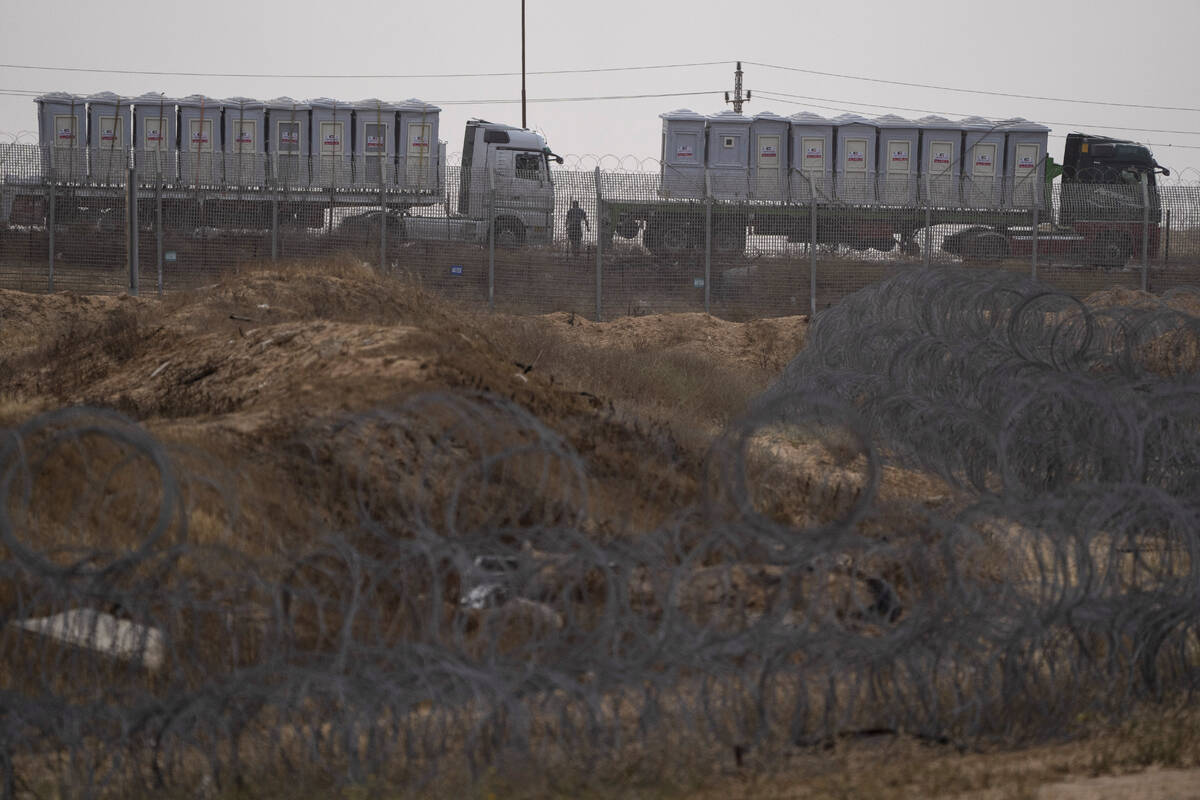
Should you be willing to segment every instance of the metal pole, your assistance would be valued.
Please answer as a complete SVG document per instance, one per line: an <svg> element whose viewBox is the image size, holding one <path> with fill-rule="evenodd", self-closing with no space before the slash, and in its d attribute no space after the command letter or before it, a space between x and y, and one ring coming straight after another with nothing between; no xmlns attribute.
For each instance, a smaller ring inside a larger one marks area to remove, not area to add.
<svg viewBox="0 0 1200 800"><path fill-rule="evenodd" d="M278 236L279 232L278 215L278 188L272 188L271 211L271 259L274 263L278 258Z"/></svg>
<svg viewBox="0 0 1200 800"><path fill-rule="evenodd" d="M815 317L817 310L817 228L817 201L815 187L810 180L810 240L809 244L810 258L810 318Z"/></svg>
<svg viewBox="0 0 1200 800"><path fill-rule="evenodd" d="M929 173L927 172L925 177L926 179L926 188L924 200L925 215L924 228L923 264L926 268L931 266L932 235L931 230L931 190Z"/></svg>
<svg viewBox="0 0 1200 800"><path fill-rule="evenodd" d="M48 291L53 292L54 288L55 246L56 206L56 183L50 182L48 217Z"/></svg>
<svg viewBox="0 0 1200 800"><path fill-rule="evenodd" d="M488 242L489 253L488 258L488 305L489 311L494 311L495 269L495 198L494 173L489 170L490 184L489 197Z"/></svg>
<svg viewBox="0 0 1200 800"><path fill-rule="evenodd" d="M386 189L382 179L383 169L381 164L380 208L381 212L380 223L380 228L379 255L380 261L379 270L382 275L387 271L386 246L387 209L386 196Z"/></svg>
<svg viewBox="0 0 1200 800"><path fill-rule="evenodd" d="M155 186L155 217L156 253L157 293L161 297L164 291L163 261L164 257L164 237L162 203L162 185L160 180Z"/></svg>
<svg viewBox="0 0 1200 800"><path fill-rule="evenodd" d="M602 321L603 273L603 251L607 218L603 205L600 167L596 166L594 174L596 203L597 232L598 238L596 252L595 279L595 321Z"/></svg>
<svg viewBox="0 0 1200 800"><path fill-rule="evenodd" d="M129 287L130 292L133 296L137 296L139 292L139 262L138 241L139 237L138 208L138 196L135 173L132 167L127 172L127 203L128 237Z"/></svg>
<svg viewBox="0 0 1200 800"><path fill-rule="evenodd" d="M1168 265L1169 261L1171 234L1171 208L1166 209L1165 232L1165 238L1163 246L1162 264L1165 268Z"/></svg>
<svg viewBox="0 0 1200 800"><path fill-rule="evenodd" d="M705 191L705 249L704 272L704 308L706 314L711 312L711 291L710 287L711 279L712 233L712 193L708 173L706 172Z"/></svg>
<svg viewBox="0 0 1200 800"><path fill-rule="evenodd" d="M1143 173L1141 177L1143 204L1142 261L1141 289L1148 292L1148 267L1149 263L1148 246L1148 241L1150 218L1150 201L1147 175Z"/></svg>
<svg viewBox="0 0 1200 800"><path fill-rule="evenodd" d="M1039 213L1038 205L1035 203L1032 209L1031 255L1032 278L1036 280L1038 275Z"/></svg>
<svg viewBox="0 0 1200 800"><path fill-rule="evenodd" d="M525 24L525 0L521 1L521 67L522 71L521 90L522 120L522 128L527 128L526 101L526 47Z"/></svg>

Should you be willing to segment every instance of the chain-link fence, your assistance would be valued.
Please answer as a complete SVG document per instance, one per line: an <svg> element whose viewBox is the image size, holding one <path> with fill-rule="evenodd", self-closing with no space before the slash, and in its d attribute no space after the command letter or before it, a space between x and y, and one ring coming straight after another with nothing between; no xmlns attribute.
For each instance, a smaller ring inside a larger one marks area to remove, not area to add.
<svg viewBox="0 0 1200 800"><path fill-rule="evenodd" d="M1116 286L1158 291L1200 283L1200 185L1054 183L1048 190L998 178L983 187L978 180L935 178L878 181L852 186L832 180L816 182L798 172L772 186L739 175L654 173L528 169L491 170L445 167L402 186L399 168L356 171L352 160L335 169L240 154L238 163L209 164L203 181L196 167L156 161L155 168L89 170L89 161L62 163L37 145L13 144L0 150L0 286L35 291L168 291L207 284L221 273L259 260L315 258L349 252L384 271L409 273L431 288L461 300L511 312L570 311L597 318L699 310L734 319L814 312L907 266L962 263L1001 266L1081 295Z"/></svg>

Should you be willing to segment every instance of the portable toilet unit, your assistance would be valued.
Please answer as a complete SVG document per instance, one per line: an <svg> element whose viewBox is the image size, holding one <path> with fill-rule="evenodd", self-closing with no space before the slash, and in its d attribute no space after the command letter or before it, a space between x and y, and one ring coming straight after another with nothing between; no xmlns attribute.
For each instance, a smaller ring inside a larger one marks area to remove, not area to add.
<svg viewBox="0 0 1200 800"><path fill-rule="evenodd" d="M34 100L38 105L39 142L41 146L43 174L50 180L62 182L81 182L86 178L85 121L85 100L77 95L59 92L40 95Z"/></svg>
<svg viewBox="0 0 1200 800"><path fill-rule="evenodd" d="M918 173L919 129L913 121L889 114L874 119L879 139L879 161L877 185L877 200L883 204L899 206L916 206L918 199Z"/></svg>
<svg viewBox="0 0 1200 800"><path fill-rule="evenodd" d="M132 127L131 100L108 91L87 96L88 110L89 173L91 180L98 183L124 185L127 181Z"/></svg>
<svg viewBox="0 0 1200 800"><path fill-rule="evenodd" d="M790 124L787 118L768 112L761 112L751 119L751 137L750 194L754 199L768 201L784 201L788 199L788 148Z"/></svg>
<svg viewBox="0 0 1200 800"><path fill-rule="evenodd" d="M352 128L352 110L351 105L328 98L319 98L310 101L312 126L312 184L324 188L350 187L352 181L351 158L349 147L349 138Z"/></svg>
<svg viewBox="0 0 1200 800"><path fill-rule="evenodd" d="M354 104L354 135L352 139L354 162L354 185L361 187L390 187L395 181L394 167L397 106L375 98L370 98Z"/></svg>
<svg viewBox="0 0 1200 800"><path fill-rule="evenodd" d="M956 208L962 205L960 186L961 175L962 129L958 123L937 115L930 115L916 120L920 133L919 184L919 196L930 205L946 208Z"/></svg>
<svg viewBox="0 0 1200 800"><path fill-rule="evenodd" d="M207 96L195 94L178 100L178 128L180 132L179 164L181 183L193 186L217 186L223 182L222 148L220 143L221 127L221 106L219 101Z"/></svg>
<svg viewBox="0 0 1200 800"><path fill-rule="evenodd" d="M305 187L309 185L309 167L310 105L305 102L299 102L289 97L278 97L264 103L267 117L266 128L266 147L271 180L274 185L286 188Z"/></svg>
<svg viewBox="0 0 1200 800"><path fill-rule="evenodd" d="M798 203L812 202L814 193L818 202L830 202L833 196L833 183L832 179L834 127L831 120L811 112L800 112L790 117L791 153L790 163L791 201Z"/></svg>
<svg viewBox="0 0 1200 800"><path fill-rule="evenodd" d="M223 140L225 144L225 181L227 185L239 187L260 187L265 185L266 167L266 155L265 132L266 123L265 104L261 101L244 97L233 97L223 100Z"/></svg>
<svg viewBox="0 0 1200 800"><path fill-rule="evenodd" d="M989 208L1002 206L1004 194L1003 163L1005 143L1005 132L994 122L978 116L963 118L964 140L963 148L964 158L963 198L964 206Z"/></svg>
<svg viewBox="0 0 1200 800"><path fill-rule="evenodd" d="M160 94L148 93L134 99L133 119L134 163L140 183L161 185L174 183L176 179L176 100Z"/></svg>
<svg viewBox="0 0 1200 800"><path fill-rule="evenodd" d="M867 204L875 202L875 184L877 131L871 121L856 114L846 113L832 120L836 130L836 153L835 182L837 198L842 202L856 204Z"/></svg>
<svg viewBox="0 0 1200 800"><path fill-rule="evenodd" d="M749 199L750 149L751 119L730 109L708 117L707 136L707 156L706 161L711 195L714 199L730 201L743 201Z"/></svg>
<svg viewBox="0 0 1200 800"><path fill-rule="evenodd" d="M1042 207L1044 198L1045 158L1047 154L1049 130L1047 126L1020 118L1016 118L1001 123L1006 137L1004 168L1004 180L1006 187L1005 201L1008 206L1018 208Z"/></svg>
<svg viewBox="0 0 1200 800"><path fill-rule="evenodd" d="M417 192L440 192L440 160L444 155L439 145L439 117L441 108L414 97L397 104L398 136L398 157L396 182L401 190Z"/></svg>
<svg viewBox="0 0 1200 800"><path fill-rule="evenodd" d="M705 196L705 135L707 118L689 109L679 109L659 115L663 122L663 130L661 168L662 174L659 192L663 197L695 199Z"/></svg>

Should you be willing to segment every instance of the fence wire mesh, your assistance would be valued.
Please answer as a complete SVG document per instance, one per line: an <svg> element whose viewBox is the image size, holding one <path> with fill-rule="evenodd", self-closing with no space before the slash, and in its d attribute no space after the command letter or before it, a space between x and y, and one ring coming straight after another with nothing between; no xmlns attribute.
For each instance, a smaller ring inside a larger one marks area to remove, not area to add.
<svg viewBox="0 0 1200 800"><path fill-rule="evenodd" d="M597 163L593 170L518 169L507 173L433 165L358 168L348 156L329 169L298 157L188 153L179 157L214 156L190 166L150 153L71 158L35 145L14 143L0 149L0 285L11 289L107 292L129 290L136 272L141 291L182 289L206 284L223 271L266 259L305 259L350 252L383 270L408 272L445 294L500 310L526 313L569 312L601 317L700 310L734 319L807 313L835 305L843 297L909 266L969 264L1002 267L1082 295L1116 286L1163 291L1200 282L1200 185L1053 184L1049 190L1016 181L855 176L855 183L801 173L769 176L724 172L628 172L625 159L573 158L571 164ZM129 220L131 159L137 199L137 220ZM138 227L137 267L131 270L130 225Z"/></svg>

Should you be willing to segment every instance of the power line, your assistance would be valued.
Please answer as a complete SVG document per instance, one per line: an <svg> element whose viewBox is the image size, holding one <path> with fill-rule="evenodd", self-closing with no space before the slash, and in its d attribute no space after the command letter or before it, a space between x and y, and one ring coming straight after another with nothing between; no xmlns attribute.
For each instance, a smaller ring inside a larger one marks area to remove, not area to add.
<svg viewBox="0 0 1200 800"><path fill-rule="evenodd" d="M1036 120L1048 125L1114 130L1134 131L1180 135L1200 135L1200 131L1169 130L1126 126L1117 126L1083 123L1054 122L1041 120ZM809 98L805 96L767 90L760 90L760 95L769 95L772 99L782 102L798 105L808 105L825 110L843 111L850 113L858 113L850 109L801 103L785 98L800 98L808 100L829 100L825 98ZM960 112L939 111L927 109L865 103L853 101L850 105L938 114L949 114L959 116L971 116Z"/></svg>
<svg viewBox="0 0 1200 800"><path fill-rule="evenodd" d="M506 77L520 76L521 72L447 73L403 74L295 74L273 73L229 73L137 70L97 68L58 67L38 65L0 64L0 68L60 72L148 76L224 78L319 79L436 79ZM602 73L657 70L724 65L733 63L729 61L683 62L681 63L527 71L526 75L550 75Z"/></svg>
<svg viewBox="0 0 1200 800"><path fill-rule="evenodd" d="M846 74L829 72L750 61L744 63L766 68L821 76L883 84L965 93L1032 100L1073 103L1153 110L1180 111L1199 112L1200 108L1192 107L1177 107L1090 100L1044 96L964 88L914 82L909 82Z"/></svg>
<svg viewBox="0 0 1200 800"><path fill-rule="evenodd" d="M601 101L654 98L685 97L712 95L721 95L723 90L706 90L702 91L614 95L551 97L541 98L529 98L527 102L534 103L556 103ZM433 104L442 106L471 105L509 104L522 102L519 98L497 98L494 99L444 100L431 100ZM0 96L9 96L33 98L47 93L31 90L9 89L0 89Z"/></svg>

